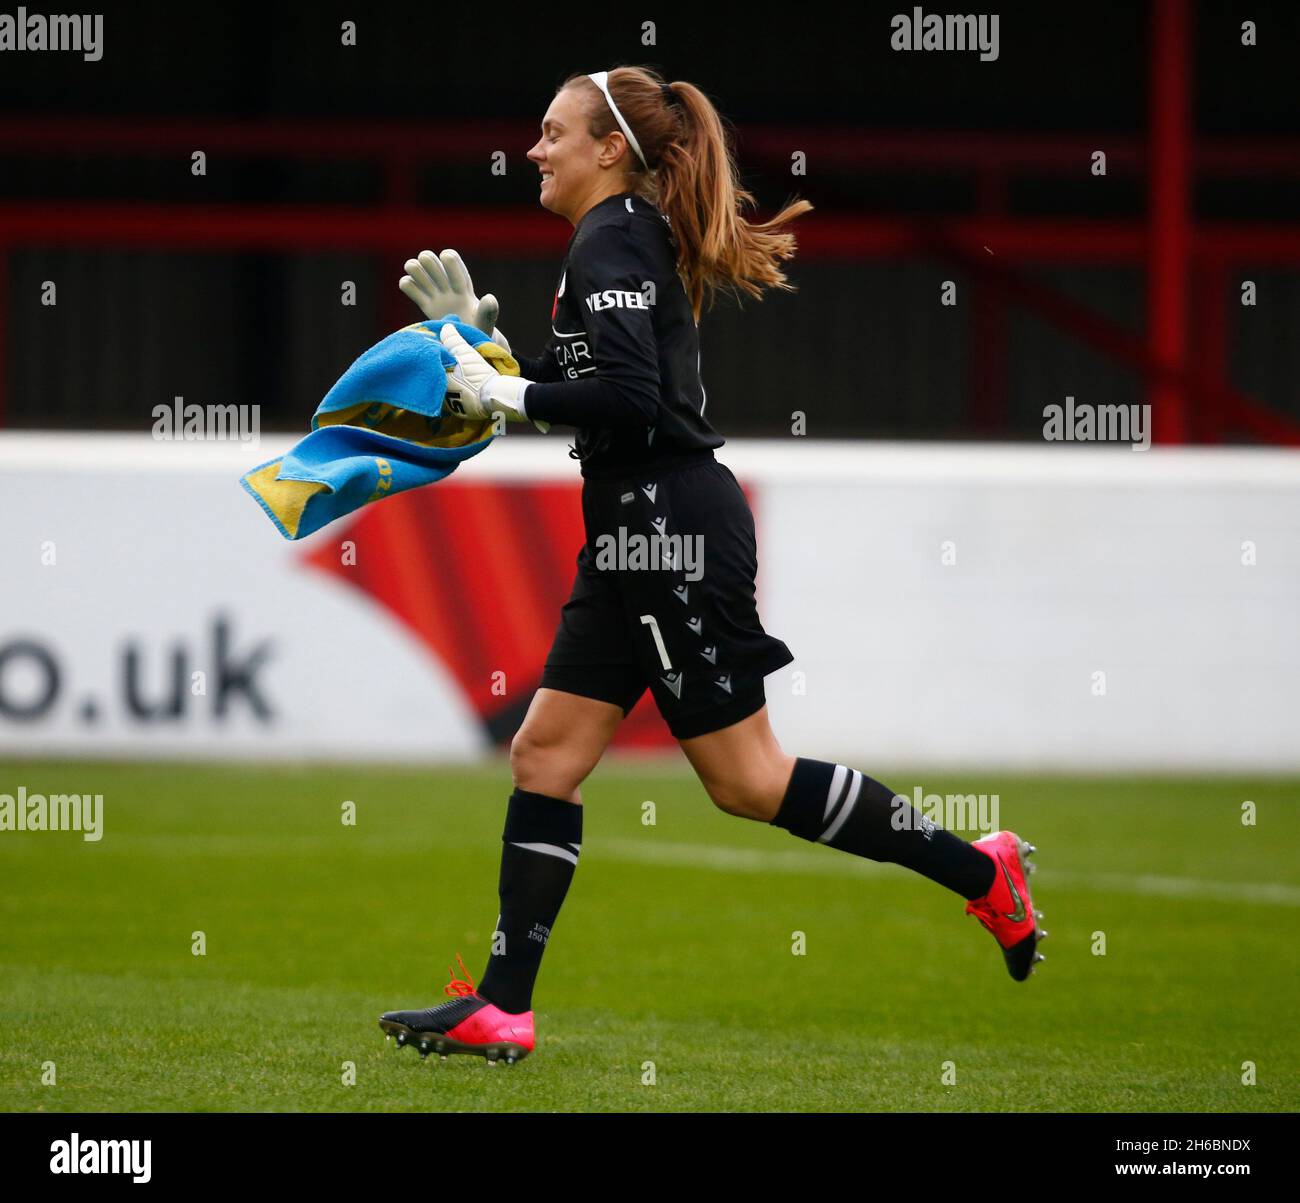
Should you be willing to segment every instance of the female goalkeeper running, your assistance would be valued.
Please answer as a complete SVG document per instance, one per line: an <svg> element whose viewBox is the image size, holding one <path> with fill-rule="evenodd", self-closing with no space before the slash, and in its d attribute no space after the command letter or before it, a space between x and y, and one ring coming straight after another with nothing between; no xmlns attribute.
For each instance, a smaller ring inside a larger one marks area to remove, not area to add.
<svg viewBox="0 0 1300 1203"><path fill-rule="evenodd" d="M647 69L624 67L565 80L550 105L529 158L540 170L540 203L575 227L554 295L551 336L541 358L518 357L521 377L501 376L446 324L440 336L460 365L448 377L448 404L461 413L576 427L586 540L539 687L510 751L514 786L505 819L496 932L482 984L452 976L451 1001L429 1009L385 1013L382 1030L426 1054L471 1053L513 1062L535 1047L531 997L540 962L578 861L583 816L579 788L646 687L711 798L726 813L768 823L857 856L902 864L956 892L997 940L1015 981L1031 974L1041 937L1026 880L1028 845L1008 831L968 843L924 818L890 789L854 768L786 754L769 726L763 678L794 659L785 644L764 631L755 607L756 545L753 518L735 477L713 454L724 442L709 424L699 372L698 323L706 293L791 288L777 262L793 256L796 242L785 226L813 206L798 200L765 224L750 224L739 212L754 199L740 188L720 117L706 96L689 82L665 83ZM457 254L409 260L401 288L433 319L455 313L501 341L494 297L477 298ZM703 547L702 576L673 551L649 570L598 564L597 547L622 546L635 533L657 548Z"/></svg>

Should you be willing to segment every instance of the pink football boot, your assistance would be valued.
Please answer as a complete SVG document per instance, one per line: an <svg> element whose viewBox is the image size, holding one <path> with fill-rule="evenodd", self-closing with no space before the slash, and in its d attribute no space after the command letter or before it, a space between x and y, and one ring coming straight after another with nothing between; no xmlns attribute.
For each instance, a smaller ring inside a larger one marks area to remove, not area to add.
<svg viewBox="0 0 1300 1203"><path fill-rule="evenodd" d="M1026 867L1031 874L1036 866L1027 859L1036 849L1011 831L998 831L974 841L972 846L989 856L995 862L995 877L988 893L980 898L968 901L965 908L966 913L975 915L981 924L993 934L1002 950L1007 967L1014 980L1023 981L1034 972L1035 964L1047 958L1037 951L1037 943L1049 934L1036 925L1043 913L1034 910L1027 882Z"/></svg>
<svg viewBox="0 0 1300 1203"><path fill-rule="evenodd" d="M502 1059L510 1066L533 1050L535 1044L533 1012L506 1013L475 992L475 986L458 953L457 960L466 980L459 980L450 968L451 983L443 988L446 994L454 996L452 1001L422 1010L392 1011L380 1016L379 1023L387 1038L396 1037L398 1049L409 1043L418 1047L422 1058L435 1051L445 1061L450 1053L482 1055L490 1066Z"/></svg>

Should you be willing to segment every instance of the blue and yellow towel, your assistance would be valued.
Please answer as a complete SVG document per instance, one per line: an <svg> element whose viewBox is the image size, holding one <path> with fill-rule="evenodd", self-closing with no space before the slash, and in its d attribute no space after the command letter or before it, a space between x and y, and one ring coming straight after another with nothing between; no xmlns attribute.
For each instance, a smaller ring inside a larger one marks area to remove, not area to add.
<svg viewBox="0 0 1300 1203"><path fill-rule="evenodd" d="M312 417L312 430L285 455L246 472L239 483L253 496L287 539L300 539L368 503L443 479L465 460L483 451L495 435L492 421L442 415L447 370L456 360L439 342L437 332L447 321L502 374L519 376L517 361L479 330L453 316L414 324L391 334L359 357L329 391Z"/></svg>

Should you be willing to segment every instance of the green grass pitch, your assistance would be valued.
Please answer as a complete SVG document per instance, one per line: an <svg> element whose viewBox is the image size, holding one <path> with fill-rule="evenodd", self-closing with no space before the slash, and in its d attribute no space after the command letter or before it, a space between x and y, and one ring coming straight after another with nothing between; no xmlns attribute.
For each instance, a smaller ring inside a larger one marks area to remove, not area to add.
<svg viewBox="0 0 1300 1203"><path fill-rule="evenodd" d="M27 1111L187 1110L294 1111L435 1110L1293 1111L1300 1107L1300 1041L1294 1010L1300 960L1300 827L1294 779L1016 778L1001 774L878 775L896 788L998 793L1002 823L1039 845L1034 903L1045 912L1047 962L1023 985L1011 981L995 943L954 895L896 866L877 865L717 811L681 761L606 763L585 786L584 850L551 941L535 996L538 1050L513 1069L462 1056L443 1063L385 1042L376 1021L382 1010L439 1003L456 951L479 979L495 917L501 827L510 783L504 764L456 770L13 762L0 764L0 791L103 793L104 839L92 844L76 833L0 833L0 1108ZM1239 818L1245 799L1259 807L1255 827ZM343 802L356 802L356 825L341 822ZM206 956L191 953L196 931L205 933ZM655 825L643 824L643 802L655 802ZM1255 1064L1256 1084L1243 1084L1243 1062Z"/></svg>

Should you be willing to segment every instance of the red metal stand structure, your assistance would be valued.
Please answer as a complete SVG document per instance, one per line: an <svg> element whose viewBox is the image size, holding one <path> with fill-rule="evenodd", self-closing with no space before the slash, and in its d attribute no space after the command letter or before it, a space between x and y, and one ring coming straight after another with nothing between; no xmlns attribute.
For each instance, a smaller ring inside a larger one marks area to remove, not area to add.
<svg viewBox="0 0 1300 1203"><path fill-rule="evenodd" d="M933 255L967 270L976 291L970 378L971 426L990 436L1003 427L1008 303L1014 302L1141 374L1153 406L1154 438L1164 444L1242 436L1300 446L1300 424L1232 388L1227 376L1229 341L1228 287L1233 267L1248 261L1300 266L1300 225L1194 221L1190 199L1196 178L1300 173L1300 151L1292 139L1193 139L1190 119L1192 38L1189 0L1153 0L1148 138L937 135L749 127L740 132L741 161L787 166L792 145L822 164L883 171L967 171L976 179L977 214L943 219L813 213L799 225L800 257L853 261ZM413 180L420 163L483 162L494 149L531 146L536 129L528 122L478 122L458 126L352 123L109 122L92 119L0 120L0 152L184 158L198 147L213 156L371 161L381 166L385 199L373 205L0 204L0 426L3 422L4 343L7 261L12 248L33 244L226 250L354 250L382 256L382 274L395 275L400 259L423 246L430 231L463 250L554 257L563 251L567 228L537 207L417 208ZM1149 199L1147 220L1018 219L1004 215L1010 175L1076 175L1086 170L1095 149L1106 149L1108 173L1147 174ZM1146 265L1147 287L1146 339L1016 271L1016 266L1042 262ZM384 331L401 322L396 289Z"/></svg>
<svg viewBox="0 0 1300 1203"><path fill-rule="evenodd" d="M1151 384L1153 439L1157 442L1183 442L1187 434L1186 401L1180 378L1186 368L1190 226L1190 125L1188 68L1190 14L1187 0L1155 0L1151 8L1150 129L1148 153L1149 193L1149 238L1147 322L1151 359L1168 373Z"/></svg>

